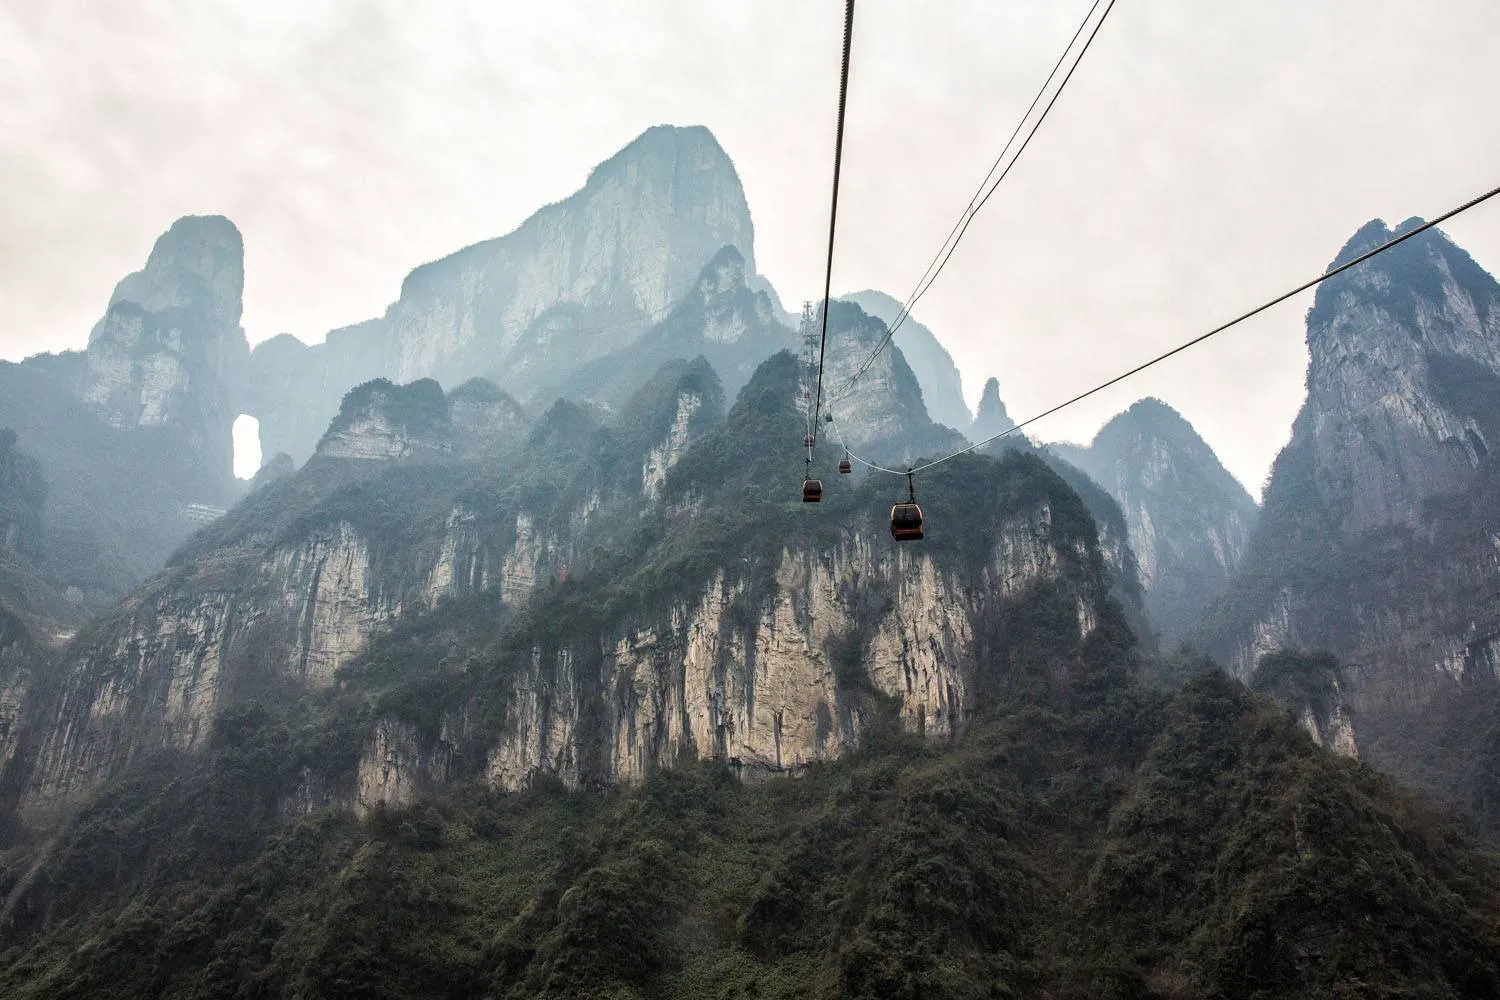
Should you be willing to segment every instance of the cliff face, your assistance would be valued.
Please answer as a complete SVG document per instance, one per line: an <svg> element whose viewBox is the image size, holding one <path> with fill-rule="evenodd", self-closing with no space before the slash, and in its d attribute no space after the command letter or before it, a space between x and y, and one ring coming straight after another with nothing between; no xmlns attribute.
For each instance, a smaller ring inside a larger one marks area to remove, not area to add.
<svg viewBox="0 0 1500 1000"><path fill-rule="evenodd" d="M936 422L960 432L966 431L972 419L964 400L960 374L949 353L930 329L909 316L894 335L893 344L898 348L917 379L928 414ZM851 302L869 315L888 325L895 321L901 310L901 303L883 292L867 290L841 296L841 300Z"/></svg>
<svg viewBox="0 0 1500 1000"><path fill-rule="evenodd" d="M531 393L540 400L561 396L617 406L630 397L663 364L703 357L718 375L727 394L738 393L761 362L778 351L794 346L795 333L777 319L777 310L768 293L752 289L748 262L738 249L727 245L709 259L694 284L664 317L634 341L586 365L544 382Z"/></svg>
<svg viewBox="0 0 1500 1000"><path fill-rule="evenodd" d="M854 378L886 335L886 324L849 301L838 300L830 303L824 377L824 409L834 415L838 431L821 436L836 449L839 433L851 449L875 461L910 464L920 457L933 456L965 446L966 441L959 432L934 422L923 401L923 390L900 348L890 343L860 377Z"/></svg>
<svg viewBox="0 0 1500 1000"><path fill-rule="evenodd" d="M1065 580L1080 642L1095 628L1104 594L1097 551L1054 526L1050 504L1043 502L1007 513L975 578L943 567L929 556L856 531L830 552L784 548L769 587L754 595L749 581L717 573L701 591L665 609L650 623L552 650L539 645L519 677L496 744L487 755L486 775L496 787L518 789L539 772L555 774L574 785L640 780L651 767L690 757L722 757L745 773L794 771L811 762L837 756L857 743L877 705L872 696L889 700L907 729L939 740L958 737L978 704L980 640L1007 603Z"/></svg>
<svg viewBox="0 0 1500 1000"><path fill-rule="evenodd" d="M437 382L426 378L401 387L381 378L357 387L347 394L340 412L320 441L317 453L320 457L335 459L377 460L401 458L427 453L444 454L452 450L453 428L449 403ZM483 412L472 415L482 419L487 416L503 419L500 414Z"/></svg>
<svg viewBox="0 0 1500 1000"><path fill-rule="evenodd" d="M306 458L346 388L380 376L403 382L428 376L453 386L475 376L486 376L527 404L548 404L557 392L533 397L538 388L553 390L570 371L629 345L695 288L704 267L725 247L734 247L744 272L754 275L753 228L740 181L730 160L707 129L660 126L650 129L595 169L580 192L537 212L511 234L474 245L413 270L384 318L331 333L326 344L307 347L286 336L257 347L250 364L251 412L261 420L264 449ZM783 345L767 345L754 360L758 362Z"/></svg>
<svg viewBox="0 0 1500 1000"><path fill-rule="evenodd" d="M1053 446L1059 454L1089 474L1119 502L1128 523L1130 545L1136 556L1152 625L1167 645L1199 631L1207 608L1224 590L1242 558L1258 511L1255 503L1186 420L1162 401L1145 398L1108 422L1087 448Z"/></svg>
<svg viewBox="0 0 1500 1000"><path fill-rule="evenodd" d="M736 513L733 528L717 529L751 482L782 465L778 442L799 430L800 371L782 354L749 387L726 423L716 378L704 363L667 365L608 425L568 403L553 408L507 462L468 463L465 449L393 449L394 428L453 426L417 404L445 403L435 387L372 384L350 393L319 454L305 468L266 485L179 555L165 575L82 634L62 654L62 691L34 719L25 795L30 808L84 794L158 750L201 751L217 714L261 690L367 690L376 709L353 771L325 774L288 801L323 802L330 793L361 811L408 802L425 788L478 767L494 787L517 789L543 773L577 786L632 782L685 756L724 756L747 773L792 770L855 746L874 712L892 706L905 728L940 739L958 735L983 694L978 664L1018 641L1005 630L1014 608L1043 600L1065 617L1064 644L1085 643L1101 621L1117 615L1091 521L1072 492L1032 458L974 459L936 482L929 510L950 541L899 549L882 530L886 492L873 483L828 499L811 535L776 541L762 523L781 502ZM429 629L429 619L457 628L458 658L497 657L492 666L445 684L439 703L416 714L377 692L410 666L406 628ZM514 630L492 651L467 635L509 622Z"/></svg>
<svg viewBox="0 0 1500 1000"><path fill-rule="evenodd" d="M1277 459L1242 572L1218 610L1213 633L1222 653L1244 673L1266 652L1285 645L1330 649L1350 665L1348 689L1362 751L1391 771L1461 797L1469 763L1433 762L1443 718L1495 689L1495 636L1500 634L1500 563L1494 540L1500 536L1495 501L1500 495L1491 451L1500 425L1500 285L1441 233L1429 232L1322 286L1308 318L1308 397L1294 424L1291 441ZM1344 260L1391 236L1378 221L1360 230L1337 259Z"/></svg>
<svg viewBox="0 0 1500 1000"><path fill-rule="evenodd" d="M171 426L180 429L205 460L220 464L226 476L232 449L229 438L239 396L238 383L249 352L240 322L244 276L242 239L232 223L220 216L180 218L155 244L144 268L119 281L104 317L91 331L84 368L76 380L76 391L108 424L118 427Z"/></svg>
<svg viewBox="0 0 1500 1000"><path fill-rule="evenodd" d="M182 218L157 240L143 269L120 280L104 316L92 330L87 351L36 356L18 364L0 363L0 428L17 428L20 445L38 465L49 490L42 514L23 525L0 513L0 532L31 548L24 554L39 580L81 608L99 608L160 567L168 554L193 529L183 510L191 503L225 506L233 496L231 424L237 414L246 345L240 322L243 275L241 238L231 223L220 217Z"/></svg>

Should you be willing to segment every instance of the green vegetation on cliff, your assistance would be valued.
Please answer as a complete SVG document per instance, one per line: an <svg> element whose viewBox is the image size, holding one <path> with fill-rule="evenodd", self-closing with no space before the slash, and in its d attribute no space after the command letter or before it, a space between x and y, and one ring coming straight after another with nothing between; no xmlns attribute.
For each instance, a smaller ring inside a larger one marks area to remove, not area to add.
<svg viewBox="0 0 1500 1000"><path fill-rule="evenodd" d="M402 813L378 815L363 825L328 810L281 825L267 822L265 789L297 735L270 713L243 709L220 718L210 754L194 769L162 772L113 790L60 835L30 888L7 914L9 946L0 954L0 992L14 997L865 997L1479 997L1499 992L1496 864L1369 768L1321 753L1284 713L1211 671L1168 700L1113 686L1081 710L1056 698L997 699L957 747L933 747L883 724L850 759L813 768L801 778L742 785L720 761L654 772L642 787L603 795L548 786L501 797L468 782ZM1090 654L1108 661L1122 652L1104 645Z"/></svg>

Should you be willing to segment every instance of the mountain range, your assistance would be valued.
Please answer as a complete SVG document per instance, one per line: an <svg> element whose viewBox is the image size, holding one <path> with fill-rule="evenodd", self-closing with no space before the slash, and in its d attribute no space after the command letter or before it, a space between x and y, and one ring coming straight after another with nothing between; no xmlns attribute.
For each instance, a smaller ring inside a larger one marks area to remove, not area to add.
<svg viewBox="0 0 1500 1000"><path fill-rule="evenodd" d="M1308 396L1259 506L1182 416L1159 399L1136 402L1083 446L994 437L1015 426L991 377L973 414L938 334L909 318L878 355L900 303L870 290L828 303L823 444L804 462L814 371L806 336L756 269L750 211L732 162L707 129L660 126L604 161L580 191L503 235L415 269L386 313L307 345L283 335L249 349L240 323L244 270L241 234L220 216L179 219L114 291L84 350L0 365L0 927L0 985L12 996L1251 996L1500 995L1500 913L1488 845L1500 818L1492 447L1500 428L1500 286L1445 236L1431 231L1322 286L1308 315ZM897 544L884 521L908 483L887 472L980 444L916 478L928 538ZM250 483L231 477L230 425L241 412L258 417L267 461ZM1337 263L1391 236L1375 222L1356 233ZM826 484L821 504L800 502L805 473Z"/></svg>

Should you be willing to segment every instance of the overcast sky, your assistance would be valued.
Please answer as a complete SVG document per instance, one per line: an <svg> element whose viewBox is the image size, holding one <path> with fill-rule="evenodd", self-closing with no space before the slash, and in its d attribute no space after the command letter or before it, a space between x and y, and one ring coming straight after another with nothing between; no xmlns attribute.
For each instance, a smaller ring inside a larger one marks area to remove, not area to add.
<svg viewBox="0 0 1500 1000"><path fill-rule="evenodd" d="M530 212L579 188L592 167L652 123L707 124L737 164L756 224L758 265L789 305L820 294L842 6L837 0L631 0L448 3L387 0L0 0L0 358L83 346L117 278L141 265L155 237L181 214L226 213L245 234L247 263L245 327L253 343L286 330L305 340L382 312L412 266L516 227ZM1433 215L1499 183L1500 4L1492 0L1120 0L1090 54L1019 166L987 206L917 313L954 354L972 406L986 376L996 375L1013 416L1031 414L1318 273L1367 219ZM858 4L834 289L873 287L904 299L1003 143L1090 0L863 0ZM1182 411L1255 494L1302 398L1306 296L1039 427L1040 437L1087 440L1107 416L1149 393ZM1500 204L1454 221L1447 231L1491 271L1500 268Z"/></svg>

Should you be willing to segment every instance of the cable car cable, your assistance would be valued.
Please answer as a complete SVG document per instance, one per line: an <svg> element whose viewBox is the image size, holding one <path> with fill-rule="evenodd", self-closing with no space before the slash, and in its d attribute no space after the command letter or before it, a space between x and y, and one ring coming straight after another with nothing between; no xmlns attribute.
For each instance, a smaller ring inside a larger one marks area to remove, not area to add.
<svg viewBox="0 0 1500 1000"><path fill-rule="evenodd" d="M1013 146L1021 131L1052 83L1067 57L1092 19L1102 0L1095 0L1062 52L1003 147L925 270L888 327L888 336L892 337L908 318L919 292L957 234L974 211L992 177ZM850 380L849 384L859 377L858 373Z"/></svg>
<svg viewBox="0 0 1500 1000"><path fill-rule="evenodd" d="M811 464L811 449L815 444L818 431L817 417L820 410L825 356L832 268L835 245L836 224L849 73L855 0L846 0L838 105L827 258L821 335L820 340L816 393L813 411L808 463Z"/></svg>
<svg viewBox="0 0 1500 1000"><path fill-rule="evenodd" d="M937 279L977 214L984 206L1016 164L1055 105L1095 39L1117 1L1110 0L1056 90L1009 163L979 201L961 217L957 235L950 244L945 243L946 253L940 248L941 261L923 286L921 280L895 322L889 326L885 335L868 358L844 384L840 393L841 397L851 390L856 381L866 373L892 339L896 331L910 315L910 311ZM1099 4L1097 0L1059 60L1059 66L1070 51ZM1036 99L1016 128L1018 133L1036 105ZM1037 97L1038 101L1057 72L1055 67Z"/></svg>
<svg viewBox="0 0 1500 1000"><path fill-rule="evenodd" d="M1500 187L1496 187L1403 234L1396 236L1374 248L1212 329L1067 400L1022 421L1004 431L950 454L915 467L909 472L918 473L1010 435L1033 423L1052 415L1250 319L1290 298L1348 270L1499 195ZM908 475L865 463L872 468L897 475Z"/></svg>
<svg viewBox="0 0 1500 1000"><path fill-rule="evenodd" d="M887 468L871 462L857 455L849 449L841 431L839 423L833 422L834 431L845 454L851 459L873 470L899 476L905 476L905 472Z"/></svg>

